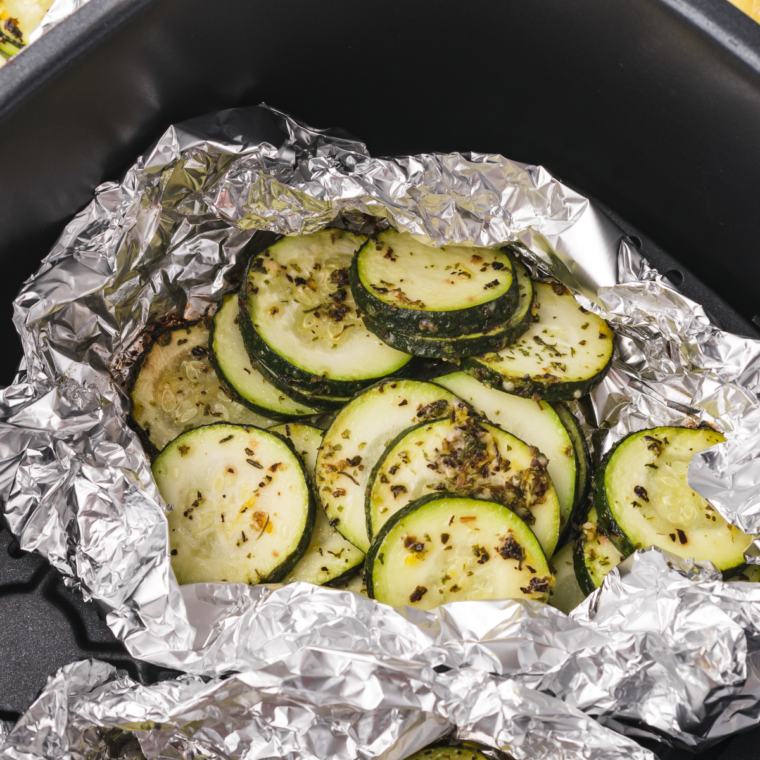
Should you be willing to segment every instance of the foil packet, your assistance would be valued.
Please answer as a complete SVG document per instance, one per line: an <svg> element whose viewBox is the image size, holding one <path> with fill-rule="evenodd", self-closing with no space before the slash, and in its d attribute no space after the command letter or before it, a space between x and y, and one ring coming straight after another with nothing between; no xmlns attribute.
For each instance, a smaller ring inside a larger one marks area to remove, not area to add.
<svg viewBox="0 0 760 760"><path fill-rule="evenodd" d="M729 521L748 532L760 534L760 341L725 333L645 262L614 222L542 168L476 153L374 159L361 142L340 130L315 130L281 112L264 106L220 112L171 127L119 182L100 185L91 204L73 219L16 300L14 320L24 346L25 359L13 385L0 391L0 493L4 520L24 550L42 553L101 613L132 656L189 674L154 686L135 684L101 663L77 663L61 670L1 746L7 757L107 756L109 731L133 731L148 757L403 757L437 737L454 736L521 758L651 758L633 739L653 739L696 750L760 721L759 659L760 584L726 584L710 565L686 563L653 548L630 557L570 616L533 602L458 602L427 612L393 609L347 591L310 586L177 585L171 570L164 508L141 445L125 421L129 408L125 387L150 325L169 315L195 319L213 309L241 268L246 247L258 234L303 234L334 223L357 229L371 216L434 245L470 241L480 246L519 242L531 267L561 279L584 305L607 318L617 334L617 356L609 376L592 395L585 423L598 457L628 432L660 424L716 424L728 441L694 458L689 480Z"/></svg>

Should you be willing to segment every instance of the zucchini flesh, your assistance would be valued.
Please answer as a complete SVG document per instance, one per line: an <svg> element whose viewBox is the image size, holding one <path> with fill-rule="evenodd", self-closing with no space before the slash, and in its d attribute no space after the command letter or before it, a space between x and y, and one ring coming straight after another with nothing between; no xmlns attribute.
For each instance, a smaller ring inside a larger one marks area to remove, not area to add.
<svg viewBox="0 0 760 760"><path fill-rule="evenodd" d="M567 615L584 600L586 595L581 589L576 576L574 564L573 543L564 545L550 560L550 566L555 578L555 584L551 590L549 604Z"/></svg>
<svg viewBox="0 0 760 760"><path fill-rule="evenodd" d="M560 522L559 502L546 469L546 460L535 447L529 446L509 433L489 424L476 422L461 402L453 414L444 419L422 423L400 434L388 447L375 466L367 489L366 508L369 534L371 538L377 535L388 520L409 503L433 492L440 491L496 501L510 508L527 522L547 555L551 555L556 545Z"/></svg>
<svg viewBox="0 0 760 760"><path fill-rule="evenodd" d="M303 556L286 578L285 582L305 581L317 585L331 585L343 583L358 572L364 562L364 554L345 539L330 525L324 510L318 507L316 511L316 520L309 545ZM299 422L290 422L271 428L291 441L312 478L316 465L318 450L322 442L323 430Z"/></svg>
<svg viewBox="0 0 760 760"><path fill-rule="evenodd" d="M595 505L605 533L625 557L640 547L657 546L681 557L712 562L721 572L743 567L745 553L754 539L732 526L701 496L690 488L687 481L689 463L695 454L725 440L721 434L709 429L661 427L631 433L612 449L597 472Z"/></svg>
<svg viewBox="0 0 760 760"><path fill-rule="evenodd" d="M418 356L433 358L453 358L476 355L481 353L500 350L516 340L527 330L534 316L534 288L528 273L522 264L514 262L518 291L518 302L515 312L506 322L494 325L481 332L472 333L453 338L432 335L421 332L407 333L394 329L388 329L380 323L365 315L364 322L368 329L394 348Z"/></svg>
<svg viewBox="0 0 760 760"><path fill-rule="evenodd" d="M406 758L406 760L489 760L486 756L479 752L471 748L462 746L440 745L434 745L423 749Z"/></svg>
<svg viewBox="0 0 760 760"><path fill-rule="evenodd" d="M425 419L435 419L449 413L458 399L450 392L431 383L404 379L384 380L355 397L338 415L325 433L317 463L316 476L318 492L329 521L349 541L365 553L370 547L365 510L365 493L370 476L377 461L391 442L400 432Z"/></svg>
<svg viewBox="0 0 760 760"><path fill-rule="evenodd" d="M549 460L547 468L560 504L560 533L568 526L576 501L576 486L578 474L578 460L571 436L557 412L549 403L542 401L537 402L485 386L473 377L462 372L457 372L434 379L435 383L447 388L469 404L478 412L485 415L490 422L540 450Z"/></svg>
<svg viewBox="0 0 760 760"><path fill-rule="evenodd" d="M604 533L598 523L598 517L596 509L592 507L588 515L587 521L582 527L582 531L575 543L574 550L574 562L575 574L579 585L584 594L588 595L601 586L605 576L615 567L623 561L624 557Z"/></svg>
<svg viewBox="0 0 760 760"><path fill-rule="evenodd" d="M386 328L414 334L420 332L449 337L477 332L488 325L507 321L517 306L518 294L511 256L506 249L498 250L468 246L445 246L436 248L422 244L407 233L386 230L364 244L351 267L350 283L357 304L365 314Z"/></svg>
<svg viewBox="0 0 760 760"><path fill-rule="evenodd" d="M141 365L131 392L132 407L131 414L133 420L144 433L150 443L159 451L180 434L190 429L216 422L230 422L268 428L274 421L252 411L236 401L231 392L219 379L209 358L209 329L207 323L201 322L189 327L183 327L159 335Z"/></svg>
<svg viewBox="0 0 760 760"><path fill-rule="evenodd" d="M241 293L241 328L250 356L295 389L310 395L348 396L380 378L396 372L406 365L411 357L388 346L366 330L348 287L347 271L354 253L365 239L341 230L328 229L308 235L284 238L253 258L248 269L246 287Z"/></svg>
<svg viewBox="0 0 760 760"><path fill-rule="evenodd" d="M366 597L368 596L364 573L362 569L359 572L351 576L348 580L344 580L330 585L333 587L342 590L348 590Z"/></svg>
<svg viewBox="0 0 760 760"><path fill-rule="evenodd" d="M223 300L213 319L210 341L210 355L217 373L233 391L240 402L252 410L275 419L289 419L317 414L320 410L297 402L272 383L249 359L239 326L240 314L237 295L227 295Z"/></svg>
<svg viewBox="0 0 760 760"><path fill-rule="evenodd" d="M534 282L538 307L537 318L517 341L501 351L462 359L462 368L482 381L515 394L527 397L537 397L549 401L577 399L593 390L603 379L610 367L614 348L614 334L606 322L577 303L568 289L561 285Z"/></svg>
<svg viewBox="0 0 760 760"><path fill-rule="evenodd" d="M169 444L154 462L152 471L161 496L170 508L167 513L172 564L178 583L244 583L277 582L286 577L307 549L314 525L316 504L305 468L288 441L277 434L252 427L226 424L216 424L188 431Z"/></svg>
<svg viewBox="0 0 760 760"><path fill-rule="evenodd" d="M385 524L367 556L365 573L369 597L398 608L404 605L428 610L452 601L520 598L547 602L553 579L540 544L528 526L512 511L498 503L446 494L433 494L411 503Z"/></svg>

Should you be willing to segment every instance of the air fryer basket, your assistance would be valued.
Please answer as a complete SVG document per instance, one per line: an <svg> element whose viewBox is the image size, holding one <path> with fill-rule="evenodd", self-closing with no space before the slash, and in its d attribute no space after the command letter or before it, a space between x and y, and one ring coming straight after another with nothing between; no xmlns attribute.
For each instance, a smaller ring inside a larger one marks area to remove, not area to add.
<svg viewBox="0 0 760 760"><path fill-rule="evenodd" d="M345 1L256 3L226 0L213 8L196 0L94 0L5 68L0 79L0 259L6 271L0 281L1 327L6 353L0 382L10 383L21 354L11 322L11 302L25 277L35 270L68 219L89 200L94 185L119 175L169 124L213 109L266 101L316 125L345 127L364 139L374 155L457 150L490 151L542 164L570 184L602 201L648 259L731 331L752 335L760 325L760 222L755 185L760 170L760 28L721 0L573 0L511 0L509 4L488 0L466 6L448 0L357 4ZM76 597L41 559L20 552L6 530L0 534L0 720L14 721L59 666L84 656L107 660L145 683L172 673L130 659L91 606ZM758 730L703 753L702 757L751 757Z"/></svg>

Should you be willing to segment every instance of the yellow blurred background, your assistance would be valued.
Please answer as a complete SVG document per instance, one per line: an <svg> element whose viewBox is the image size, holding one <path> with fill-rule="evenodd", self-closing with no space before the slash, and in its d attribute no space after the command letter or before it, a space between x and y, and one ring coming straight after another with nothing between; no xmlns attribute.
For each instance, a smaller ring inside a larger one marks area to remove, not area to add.
<svg viewBox="0 0 760 760"><path fill-rule="evenodd" d="M734 5L746 13L756 21L760 22L760 0L728 0Z"/></svg>

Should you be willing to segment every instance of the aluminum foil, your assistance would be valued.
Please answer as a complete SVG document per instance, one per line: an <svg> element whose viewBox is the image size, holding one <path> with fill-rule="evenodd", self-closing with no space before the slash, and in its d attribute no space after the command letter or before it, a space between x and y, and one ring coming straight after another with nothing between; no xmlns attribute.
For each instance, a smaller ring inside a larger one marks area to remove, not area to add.
<svg viewBox="0 0 760 760"><path fill-rule="evenodd" d="M90 0L54 0L38 27L30 34L30 43L35 41L48 31L73 13L88 2Z"/></svg>
<svg viewBox="0 0 760 760"><path fill-rule="evenodd" d="M471 241L482 246L520 241L532 266L563 279L583 303L608 318L617 332L618 354L611 374L593 394L589 423L599 455L628 431L659 424L714 424L726 432L728 442L701 455L690 469L690 480L733 524L760 534L760 411L760 342L722 332L643 260L616 226L587 200L540 168L485 154L436 154L390 159L371 158L363 144L339 131L315 130L266 106L222 112L172 127L119 182L100 185L91 204L73 220L15 302L15 319L26 357L13 385L0 391L0 492L5 522L25 550L38 550L96 605L134 657L192 674L150 687L134 684L100 663L76 664L62 670L2 745L8 757L95 756L114 727L135 732L150 757L387 757L396 760L446 732L521 757L643 758L651 756L621 733L698 749L760 720L759 638L760 585L724 583L711 568L681 562L657 550L641 551L610 574L602 587L569 616L532 602L459 602L431 612L392 609L355 594L302 584L278 587L202 584L178 588L171 571L163 507L140 444L125 422L128 406L124 389L149 324L171 313L193 319L214 306L241 268L244 247L258 234L311 232L333 222L355 227L369 214L434 244Z"/></svg>

